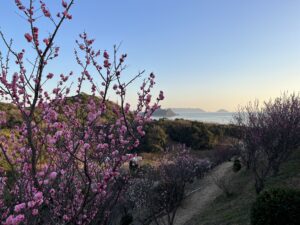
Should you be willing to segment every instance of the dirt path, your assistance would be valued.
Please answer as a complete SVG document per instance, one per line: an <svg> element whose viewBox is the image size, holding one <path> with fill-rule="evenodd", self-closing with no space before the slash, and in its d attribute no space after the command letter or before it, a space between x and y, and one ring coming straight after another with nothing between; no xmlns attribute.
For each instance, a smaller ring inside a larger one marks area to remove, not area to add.
<svg viewBox="0 0 300 225"><path fill-rule="evenodd" d="M183 202L182 206L178 210L176 214L175 221L175 225L183 225L191 219L194 215L199 214L202 209L203 209L215 199L215 197L221 194L221 190L216 186L211 177L213 176L222 177L230 170L232 169L232 162L225 162L217 167L209 173L206 177L199 181L197 185L200 189L196 191L187 197Z"/></svg>

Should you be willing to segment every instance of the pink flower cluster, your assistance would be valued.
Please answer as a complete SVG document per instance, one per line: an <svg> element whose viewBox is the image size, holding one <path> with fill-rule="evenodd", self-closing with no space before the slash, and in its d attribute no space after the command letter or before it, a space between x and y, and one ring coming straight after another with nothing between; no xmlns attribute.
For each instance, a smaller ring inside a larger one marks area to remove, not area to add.
<svg viewBox="0 0 300 225"><path fill-rule="evenodd" d="M24 37L36 51L34 68L26 70L24 62L25 50L10 55L15 56L15 62L19 70L10 76L9 65L3 62L0 74L0 96L18 109L23 122L15 125L10 136L0 135L0 161L4 160L7 168L0 168L0 224L10 225L25 224L89 224L94 220L99 220L106 217L111 211L111 207L104 206L115 195L111 188L120 178L127 180L126 174L122 169L125 163L135 156L130 152L139 145L139 139L145 134L144 124L151 119L151 115L159 106L159 102L165 98L162 91L157 98L152 98L151 91L155 83L155 76L151 73L141 86L136 109L125 100L127 90L132 82L143 74L143 70L129 81L123 82L126 54L118 55L116 46L111 56L108 51L95 50L93 46L95 41L89 38L86 33L81 34L75 54L78 65L82 70L75 92L76 96L70 96L73 72L56 76L52 73L46 72L47 63L58 56L59 47L53 45L56 34L60 27L57 25L55 31L44 39L45 46L39 45L41 33L35 22L39 16L35 15L39 10L34 10L34 1L30 1L30 8L25 7L20 0L16 0L16 5L28 19L30 30ZM59 24L73 17L69 13L73 0L69 2L62 1L63 13L59 13L55 24ZM40 5L44 18L54 20L44 2L40 1ZM91 95L87 96L81 93L82 86L84 82L89 86ZM57 79L57 85L50 91L46 84L48 80ZM113 94L118 98L119 104L108 101L108 93ZM4 126L6 122L5 114L0 111L0 125Z"/></svg>

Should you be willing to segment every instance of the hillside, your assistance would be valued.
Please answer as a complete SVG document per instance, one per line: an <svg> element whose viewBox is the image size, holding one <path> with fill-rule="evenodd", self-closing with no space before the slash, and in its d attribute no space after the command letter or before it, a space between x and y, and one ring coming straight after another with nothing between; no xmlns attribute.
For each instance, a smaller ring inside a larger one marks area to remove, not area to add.
<svg viewBox="0 0 300 225"><path fill-rule="evenodd" d="M19 111L15 105L10 103L6 103L0 102L0 111L2 111L6 113L7 120L7 124L6 127L9 128L13 128L15 124L20 124L22 121L22 117ZM85 93L80 93L79 95L71 96L66 98L66 104L73 104L76 102L81 102L79 103L83 106L87 104L89 99L92 98L97 98L100 102L100 98L99 100L98 97L94 97ZM115 106L120 107L115 103L110 101L106 101L107 111L104 116L103 118L106 119L113 119L115 115L112 111L112 108ZM39 114L39 110L37 107L37 114ZM62 109L63 111L63 107L62 105ZM84 109L84 107L81 108Z"/></svg>
<svg viewBox="0 0 300 225"><path fill-rule="evenodd" d="M8 128L10 128L14 126L16 124L20 124L22 122L22 118L20 113L16 106L14 105L13 104L0 102L0 111L2 111L6 113L7 125Z"/></svg>
<svg viewBox="0 0 300 225"><path fill-rule="evenodd" d="M178 115L171 109L157 109L153 114L154 117L172 117Z"/></svg>
<svg viewBox="0 0 300 225"><path fill-rule="evenodd" d="M195 192L191 194L187 193L188 195L182 204L183 207L180 208L176 214L175 225L183 225L190 221L193 217L196 213L197 215L199 211L202 211L211 204L213 200L216 196L221 194L221 190L216 186L210 176L223 176L231 171L232 167L232 162L225 162L208 173L204 179L196 181L200 188Z"/></svg>
<svg viewBox="0 0 300 225"><path fill-rule="evenodd" d="M226 225L250 225L250 208L256 197L250 172L243 169L237 173L233 173L231 169L224 174L230 180L230 189L233 193L233 196L227 197L221 192L217 193L217 195L212 196L208 201L204 195L203 197L208 204L197 211L189 220L182 223L176 223L176 225ZM298 189L300 189L300 151L298 148L287 162L282 165L279 175L276 177L270 177L266 184L266 190L270 188L279 187ZM183 205L185 211L192 210L198 205ZM201 197L198 201L201 202Z"/></svg>

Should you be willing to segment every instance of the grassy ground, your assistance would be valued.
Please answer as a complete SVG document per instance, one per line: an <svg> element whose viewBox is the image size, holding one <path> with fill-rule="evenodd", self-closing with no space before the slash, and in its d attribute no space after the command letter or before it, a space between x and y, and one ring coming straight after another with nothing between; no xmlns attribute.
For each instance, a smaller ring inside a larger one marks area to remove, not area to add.
<svg viewBox="0 0 300 225"><path fill-rule="evenodd" d="M7 162L4 158L2 151L0 151L0 169L2 169L6 170L10 168L8 163ZM9 137L14 130L6 128L2 128L1 130L0 128L0 136L4 136ZM0 143L1 145L1 140Z"/></svg>
<svg viewBox="0 0 300 225"><path fill-rule="evenodd" d="M244 169L243 169L232 176L230 184L234 194L229 197L222 195L216 197L212 204L199 214L195 216L188 222L184 225L247 225L251 223L249 218L251 205L255 200L256 196L253 185L252 177L250 173ZM266 184L266 189L273 187L277 187L300 188L300 149L291 156L289 161L283 164L278 175L278 176L269 178Z"/></svg>

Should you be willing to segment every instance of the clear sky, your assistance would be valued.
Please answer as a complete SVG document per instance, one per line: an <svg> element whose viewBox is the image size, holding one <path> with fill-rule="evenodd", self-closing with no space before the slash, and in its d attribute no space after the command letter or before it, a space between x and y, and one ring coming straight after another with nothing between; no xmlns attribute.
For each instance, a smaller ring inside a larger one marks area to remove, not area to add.
<svg viewBox="0 0 300 225"><path fill-rule="evenodd" d="M122 42L122 51L128 52L129 76L142 69L148 72L154 71L157 76L157 88L165 91L166 99L163 104L164 107L199 107L209 111L213 111L222 108L234 111L240 103L242 105L255 98L263 100L278 96L285 91L299 91L300 79L300 1L292 0L166 0L76 0L72 12L74 20L65 23L58 37L57 42L62 48L63 53L52 69L57 72L78 71L73 54L74 41L79 33L85 30L97 40L96 45L101 49L111 50L113 45ZM27 28L22 18L17 15L13 0L0 0L0 27L7 37L14 37L16 48L26 44L23 36ZM52 9L57 2L60 6L60 0L45 0ZM129 97L133 99L133 93L137 91L135 85ZM51 26L45 25L44 30L50 30Z"/></svg>

